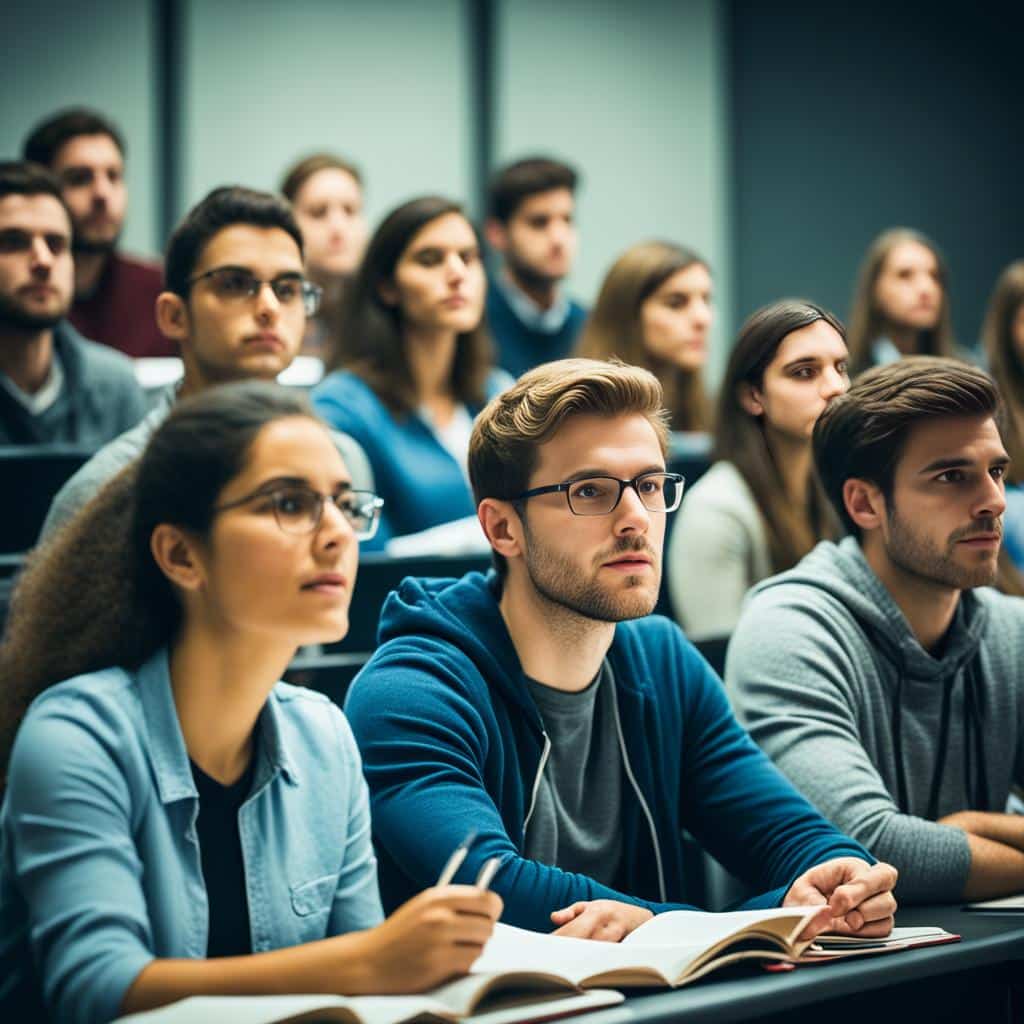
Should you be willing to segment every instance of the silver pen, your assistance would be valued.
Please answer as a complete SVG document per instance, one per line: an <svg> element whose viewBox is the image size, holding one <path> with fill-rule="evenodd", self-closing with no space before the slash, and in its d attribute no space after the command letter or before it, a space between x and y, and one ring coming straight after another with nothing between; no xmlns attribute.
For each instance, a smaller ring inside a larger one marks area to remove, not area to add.
<svg viewBox="0 0 1024 1024"><path fill-rule="evenodd" d="M436 885L442 886L449 885L468 853L469 849L477 835L477 830L473 829L469 832L452 853L445 864L438 878Z"/></svg>

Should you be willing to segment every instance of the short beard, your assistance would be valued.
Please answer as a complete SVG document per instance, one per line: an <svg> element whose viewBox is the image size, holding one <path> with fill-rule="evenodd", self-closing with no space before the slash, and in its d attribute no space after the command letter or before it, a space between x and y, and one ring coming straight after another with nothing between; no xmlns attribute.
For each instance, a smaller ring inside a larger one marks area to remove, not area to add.
<svg viewBox="0 0 1024 1024"><path fill-rule="evenodd" d="M93 240L84 238L80 236L75 236L72 245L72 254L85 255L110 254L116 250L120 239L119 234L108 240Z"/></svg>
<svg viewBox="0 0 1024 1024"><path fill-rule="evenodd" d="M889 559L903 571L928 582L961 590L993 585L999 569L996 562L984 563L972 568L962 568L954 559L956 544L966 536L978 533L1002 533L1002 524L998 518L986 517L972 522L969 526L956 530L947 540L944 551L931 541L917 536L899 517L894 505L888 513L889 535L886 547Z"/></svg>
<svg viewBox="0 0 1024 1024"><path fill-rule="evenodd" d="M66 314L66 309L54 314L37 314L29 313L21 306L7 296L0 294L0 325L8 328L26 332L36 332L54 327Z"/></svg>
<svg viewBox="0 0 1024 1024"><path fill-rule="evenodd" d="M531 266L518 260L511 251L506 251L506 263L508 271L513 280L524 290L543 291L555 288L563 278L563 276L552 276L538 271Z"/></svg>
<svg viewBox="0 0 1024 1024"><path fill-rule="evenodd" d="M612 623L644 617L652 613L657 601L657 587L652 599L645 591L613 595L606 591L595 578L581 578L580 568L568 557L539 544L528 528L525 515L521 515L526 544L524 563L527 573L535 590L550 603L587 620ZM604 561L618 554L643 551L653 558L653 553L645 538L621 538L613 551L604 555ZM643 577L633 576L627 578L630 587L639 590ZM652 563L656 573L658 564Z"/></svg>

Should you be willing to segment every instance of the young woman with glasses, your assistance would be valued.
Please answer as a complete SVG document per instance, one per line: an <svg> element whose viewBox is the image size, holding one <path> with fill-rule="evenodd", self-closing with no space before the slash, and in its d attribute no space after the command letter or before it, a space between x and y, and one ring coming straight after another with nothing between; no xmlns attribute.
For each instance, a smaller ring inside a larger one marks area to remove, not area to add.
<svg viewBox="0 0 1024 1024"><path fill-rule="evenodd" d="M848 388L847 352L842 325L833 315L810 303L785 299L758 310L744 324L734 347L720 388L712 454L714 465L688 492L673 526L667 561L668 582L675 612L692 640L726 636L735 625L746 590L762 579L791 567L821 539L835 537L838 525L813 470L811 438L815 422L828 402Z"/></svg>
<svg viewBox="0 0 1024 1024"><path fill-rule="evenodd" d="M312 391L315 408L333 427L355 438L367 453L385 509L377 539L367 547L384 548L392 538L405 538L401 550L412 554L410 535L454 521L453 537L466 523L477 548L487 549L476 521L466 467L470 434L476 413L511 379L492 368L490 344L482 324L486 283L477 234L459 206L440 197L423 197L406 203L391 212L373 236L347 296L340 329L341 346L328 367L333 371ZM445 543L434 530L423 542Z"/></svg>
<svg viewBox="0 0 1024 1024"><path fill-rule="evenodd" d="M322 695L277 682L300 644L337 640L346 633L360 537L372 536L382 503L374 494L355 491L329 434L300 397L264 383L228 384L178 403L140 457L31 558L15 592L0 660L6 693L0 724L0 763L6 768L6 797L0 816L0 1002L6 1019L40 1019L45 1011L60 1021L100 1022L196 994L313 993L396 993L425 989L466 970L479 953L501 908L497 896L465 886L428 889L382 921L366 789L354 740L343 714Z"/></svg>

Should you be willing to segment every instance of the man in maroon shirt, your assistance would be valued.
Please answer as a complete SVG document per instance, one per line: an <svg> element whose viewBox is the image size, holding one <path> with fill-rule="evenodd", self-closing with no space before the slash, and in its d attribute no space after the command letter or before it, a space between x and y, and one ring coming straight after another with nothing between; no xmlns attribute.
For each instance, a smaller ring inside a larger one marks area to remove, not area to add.
<svg viewBox="0 0 1024 1024"><path fill-rule="evenodd" d="M68 318L83 335L134 356L177 356L177 348L157 330L154 312L155 302L163 287L159 265L126 256L116 251L128 204L124 175L124 141L117 128L98 113L78 107L60 112L36 126L24 145L25 158L47 166L60 179L63 196L73 218L75 278L75 300Z"/></svg>

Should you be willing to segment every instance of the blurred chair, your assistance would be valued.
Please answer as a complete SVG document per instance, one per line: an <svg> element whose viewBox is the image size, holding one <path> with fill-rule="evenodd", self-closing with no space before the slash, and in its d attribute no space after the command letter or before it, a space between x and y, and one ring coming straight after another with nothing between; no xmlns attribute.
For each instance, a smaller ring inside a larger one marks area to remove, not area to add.
<svg viewBox="0 0 1024 1024"><path fill-rule="evenodd" d="M694 645L709 663L719 677L724 679L724 670L727 650L731 635L725 635L693 641Z"/></svg>
<svg viewBox="0 0 1024 1024"><path fill-rule="evenodd" d="M371 651L348 653L326 653L297 656L289 666L284 675L286 681L295 685L304 686L325 694L341 708L352 680L369 658Z"/></svg>
<svg viewBox="0 0 1024 1024"><path fill-rule="evenodd" d="M54 495L71 475L93 455L95 449L69 445L39 445L19 447L0 446L0 492L9 495L0 509L0 553L6 554L22 552L34 546Z"/></svg>

